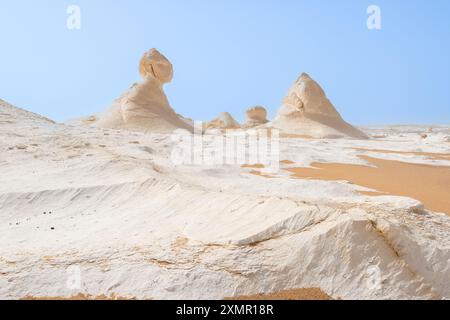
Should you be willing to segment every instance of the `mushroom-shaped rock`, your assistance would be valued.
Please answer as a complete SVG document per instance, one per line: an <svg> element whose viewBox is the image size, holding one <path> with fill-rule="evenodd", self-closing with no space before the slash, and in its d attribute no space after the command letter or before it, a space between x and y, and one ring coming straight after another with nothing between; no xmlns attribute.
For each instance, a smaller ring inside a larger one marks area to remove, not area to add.
<svg viewBox="0 0 450 320"><path fill-rule="evenodd" d="M162 83L168 83L172 81L173 75L173 67L169 60L156 49L151 49L142 56L139 67L139 71L143 79L145 79L149 77L153 77L157 79Z"/></svg>
<svg viewBox="0 0 450 320"><path fill-rule="evenodd" d="M95 117L96 121L91 121L90 124L95 126L116 129L123 129L135 131L145 131L161 133L168 133L178 129L192 130L192 126L181 118L171 107L163 89L163 85L171 81L173 77L173 69L172 65L167 58L155 49L150 49L142 58L139 65L139 71L143 79L141 82L133 85L103 113Z"/></svg>
<svg viewBox="0 0 450 320"><path fill-rule="evenodd" d="M260 106L256 106L256 107L251 108L246 111L246 122L244 125L245 128L251 128L266 124L268 122L267 117L267 112L265 108Z"/></svg>

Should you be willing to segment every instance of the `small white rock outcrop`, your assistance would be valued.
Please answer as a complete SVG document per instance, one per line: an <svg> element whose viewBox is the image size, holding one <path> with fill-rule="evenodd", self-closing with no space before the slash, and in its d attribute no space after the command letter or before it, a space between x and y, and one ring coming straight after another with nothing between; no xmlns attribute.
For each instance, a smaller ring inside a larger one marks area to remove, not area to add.
<svg viewBox="0 0 450 320"><path fill-rule="evenodd" d="M267 116L267 111L264 107L260 106L256 106L252 108L251 108L246 111L246 121L244 125L245 128L252 128L267 124L268 123Z"/></svg>
<svg viewBox="0 0 450 320"><path fill-rule="evenodd" d="M229 129L240 129L241 125L227 112L223 112L215 119L205 124L205 128L206 130L213 129L220 129L224 130Z"/></svg>

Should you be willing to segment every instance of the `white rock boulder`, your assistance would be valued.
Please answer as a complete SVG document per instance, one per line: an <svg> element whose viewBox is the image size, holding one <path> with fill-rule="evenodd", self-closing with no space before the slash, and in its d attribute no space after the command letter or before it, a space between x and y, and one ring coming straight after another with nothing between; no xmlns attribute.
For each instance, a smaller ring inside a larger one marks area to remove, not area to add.
<svg viewBox="0 0 450 320"><path fill-rule="evenodd" d="M259 126L268 123L267 116L267 112L265 108L260 106L256 106L256 107L251 108L246 111L246 121L244 125L245 128L251 128Z"/></svg>

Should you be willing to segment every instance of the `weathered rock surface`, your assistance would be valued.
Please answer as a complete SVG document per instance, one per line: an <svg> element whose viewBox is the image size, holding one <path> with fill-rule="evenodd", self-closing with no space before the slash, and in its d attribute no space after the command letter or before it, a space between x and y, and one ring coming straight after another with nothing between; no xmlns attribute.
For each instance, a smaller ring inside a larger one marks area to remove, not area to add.
<svg viewBox="0 0 450 320"><path fill-rule="evenodd" d="M211 299L276 292L298 288L320 288L334 298L353 299L450 299L450 218L446 215L428 211L417 201L407 198L387 196L369 197L361 195L357 186L338 181L293 180L281 171L275 180L246 173L240 166L174 166L169 159L174 142L166 135L59 124L1 102L0 112L0 244L0 299L14 299L27 297L71 297L82 293L86 295L146 299ZM345 138L332 143L297 139L284 139L280 146L281 157L307 167L314 161L362 163L355 150L361 142ZM425 142L417 139L417 133L402 132L403 138L397 140L398 130L385 130L386 140L370 141L372 149L382 149L388 139L391 147L403 150L420 148L432 152L449 153L449 147L443 145L441 138ZM427 160L420 156L398 155L400 161L406 159L435 164L446 164L445 160Z"/></svg>
<svg viewBox="0 0 450 320"><path fill-rule="evenodd" d="M369 137L360 130L352 126L346 122L344 120L329 100L320 85L316 82L307 74L303 73L290 89L284 100L275 120L269 125L281 130L286 133L298 134L321 138L346 137L350 137L358 139L366 139Z"/></svg>
<svg viewBox="0 0 450 320"><path fill-rule="evenodd" d="M251 128L259 126L268 123L267 116L267 112L265 108L260 106L256 106L256 107L251 108L246 111L246 121L244 125L245 128Z"/></svg>
<svg viewBox="0 0 450 320"><path fill-rule="evenodd" d="M241 128L241 125L227 112L223 112L215 119L211 121L206 123L205 126L206 130L211 129L237 129Z"/></svg>
<svg viewBox="0 0 450 320"><path fill-rule="evenodd" d="M104 128L123 129L134 131L141 131L163 133L170 133L177 129L182 129L191 130L191 126L178 115L171 107L163 89L163 85L171 81L173 77L173 68L171 63L159 52L155 49L151 49L149 52L145 53L140 62L139 71L143 80L139 83L133 85L118 99L114 102L112 106L102 113L98 115L70 122L70 124L79 124L90 125Z"/></svg>

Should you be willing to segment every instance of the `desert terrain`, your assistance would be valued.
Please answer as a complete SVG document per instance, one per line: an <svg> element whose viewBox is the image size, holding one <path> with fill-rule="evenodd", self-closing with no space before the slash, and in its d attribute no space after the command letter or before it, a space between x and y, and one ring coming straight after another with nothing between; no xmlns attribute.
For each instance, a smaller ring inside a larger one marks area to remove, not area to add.
<svg viewBox="0 0 450 320"><path fill-rule="evenodd" d="M269 120L263 107L251 107L247 113L247 122L241 125L227 113L201 126L202 148L214 148L218 137L228 139L224 131L279 130L276 152L277 171L249 154L247 160L234 163L180 163L172 160L179 142L173 135L174 130L181 129L188 135L195 133L194 122L172 111L162 86L172 79L172 64L157 51L148 51L139 65L142 82L134 85L106 110L94 115L61 124L0 100L0 298L11 299L59 297L121 297L129 299L218 299L261 296L286 298L300 292L302 297L342 299L450 299L450 127L428 125L355 127L345 122L317 83L308 74L302 74L289 91L275 119Z"/></svg>

